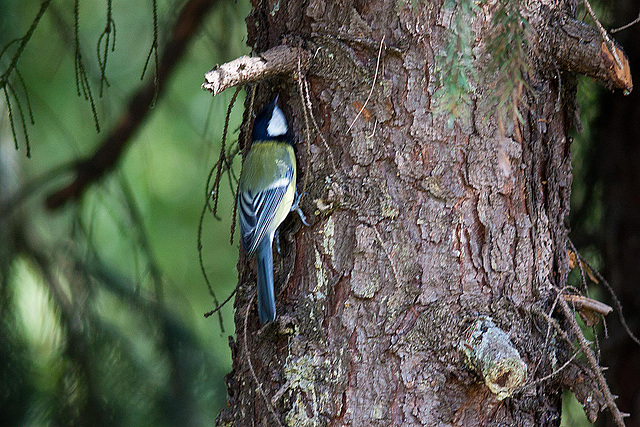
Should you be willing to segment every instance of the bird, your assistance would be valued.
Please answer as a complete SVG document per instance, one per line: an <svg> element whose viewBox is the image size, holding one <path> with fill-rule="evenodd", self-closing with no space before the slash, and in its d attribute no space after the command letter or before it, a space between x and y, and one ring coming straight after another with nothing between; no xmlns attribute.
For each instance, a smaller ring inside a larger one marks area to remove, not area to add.
<svg viewBox="0 0 640 427"><path fill-rule="evenodd" d="M264 324L275 320L276 313L274 287L272 246L278 228L291 211L297 211L303 222L308 225L299 206L300 198L296 190L296 176L297 168L292 136L283 112L278 105L279 95L262 109L255 118L252 134L252 145L243 163L239 180L238 194L240 237L242 247L250 257L256 255L258 309L259 321Z"/></svg>

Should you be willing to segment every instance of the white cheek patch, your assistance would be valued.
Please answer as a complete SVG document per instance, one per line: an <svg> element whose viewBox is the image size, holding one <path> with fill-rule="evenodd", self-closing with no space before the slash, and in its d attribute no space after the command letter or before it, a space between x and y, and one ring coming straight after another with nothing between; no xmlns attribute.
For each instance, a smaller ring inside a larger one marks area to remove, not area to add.
<svg viewBox="0 0 640 427"><path fill-rule="evenodd" d="M287 126L285 117L281 109L276 106L273 111L272 116L268 123L267 132L270 137L275 137L287 134Z"/></svg>
<svg viewBox="0 0 640 427"><path fill-rule="evenodd" d="M270 190L282 187L286 187L291 183L291 179L288 177L284 177L275 181L268 186L265 190Z"/></svg>

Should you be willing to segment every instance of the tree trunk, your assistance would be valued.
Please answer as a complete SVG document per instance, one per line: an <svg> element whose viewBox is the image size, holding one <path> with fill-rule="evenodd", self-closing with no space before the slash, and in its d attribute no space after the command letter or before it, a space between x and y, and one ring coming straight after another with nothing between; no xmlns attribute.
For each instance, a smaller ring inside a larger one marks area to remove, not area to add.
<svg viewBox="0 0 640 427"><path fill-rule="evenodd" d="M273 79L261 85L253 102L248 95L247 105L257 109L277 91L297 137L298 191L306 192L302 205L312 225L302 228L294 217L281 228L282 256L274 254L278 320L261 329L255 309L255 264L242 254L239 263L240 285L236 299L236 341L232 341L233 371L227 376L230 408L217 419L220 425L485 425L498 422L510 425L559 425L562 388L577 377L589 377L575 364L550 379L534 383L566 363L574 351L554 332L541 314L552 312L568 273L566 245L571 174L569 128L574 125L575 81L568 72L577 51L568 44L586 37L562 39L567 21L577 26L573 2L530 2L522 12L539 37L534 42L513 41L513 53L527 49L523 80L506 91L499 85L510 70L499 70L491 60L490 42L496 37L496 16L505 2L478 5L473 12L448 8L437 2L346 1L254 1L254 12L248 17L249 43L258 53L284 43L305 48L314 56L307 76L313 113L319 127L307 147L305 129L316 127L306 121L299 81ZM472 80L469 101L448 106L436 94L450 70L437 67L438 58L450 59L467 48L468 70L461 73ZM458 51L447 51L453 33L448 30L459 17L471 34Z"/></svg>

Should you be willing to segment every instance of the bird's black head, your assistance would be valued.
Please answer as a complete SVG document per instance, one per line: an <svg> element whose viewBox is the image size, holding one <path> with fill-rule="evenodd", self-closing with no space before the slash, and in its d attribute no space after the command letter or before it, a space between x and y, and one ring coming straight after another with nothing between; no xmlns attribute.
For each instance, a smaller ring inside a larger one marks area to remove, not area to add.
<svg viewBox="0 0 640 427"><path fill-rule="evenodd" d="M265 106L256 117L254 123L252 137L254 141L261 140L268 140L291 141L290 133L288 127L284 114L278 106L278 100L279 96L275 96L277 97L270 103Z"/></svg>

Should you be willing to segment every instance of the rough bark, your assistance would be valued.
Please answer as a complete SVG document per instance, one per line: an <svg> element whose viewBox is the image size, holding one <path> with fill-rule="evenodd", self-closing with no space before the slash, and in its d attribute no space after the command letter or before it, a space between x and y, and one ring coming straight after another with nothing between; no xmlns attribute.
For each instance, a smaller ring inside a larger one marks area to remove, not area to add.
<svg viewBox="0 0 640 427"><path fill-rule="evenodd" d="M228 379L230 408L218 418L218 424L249 425L488 425L559 425L561 388L581 381L591 386L589 376L576 365L551 379L496 395L465 348L477 349L492 329L516 367L494 377L495 384L506 385L519 370L518 359L526 365L527 385L550 374L573 355L561 338L547 339L548 322L536 313L548 312L568 273L566 245L571 176L569 128L574 122L574 86L562 67L549 66L548 45L538 43L527 78L527 89L516 96L522 120L512 111L502 117L492 95L495 88L477 87L468 119L448 125L449 114L437 112L435 56L443 52L451 14L438 2L396 3L387 0L346 2L318 1L256 2L248 23L250 44L260 53L285 41L315 53L308 74L314 116L325 141L316 134L307 150L304 139L306 124L297 82L287 79L265 81L248 105L260 105L275 91L279 92L298 136L299 191L308 173L308 193L302 205L313 225L307 228L292 220L283 227L282 257L276 255L277 321L260 330L254 306L255 268L242 254L239 261L240 285L236 300L236 340L231 342L234 364ZM494 9L486 3L471 23L475 36L475 70L484 77L497 73L481 58ZM541 11L573 17L569 7L532 2L530 21L543 33L550 18ZM596 395L594 409L597 414L602 396ZM582 388L585 402L594 397ZM384 46L378 62L378 49L384 37Z"/></svg>

